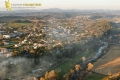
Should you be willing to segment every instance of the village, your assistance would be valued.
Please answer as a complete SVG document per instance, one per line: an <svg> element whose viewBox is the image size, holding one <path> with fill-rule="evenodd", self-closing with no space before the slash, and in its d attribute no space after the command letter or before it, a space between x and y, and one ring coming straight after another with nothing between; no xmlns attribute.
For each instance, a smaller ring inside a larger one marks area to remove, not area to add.
<svg viewBox="0 0 120 80"><path fill-rule="evenodd" d="M114 42L119 43L119 34L110 34L109 36L109 30L114 28L114 26L109 22L118 23L119 23L119 17L108 18L92 19L94 16L91 14L76 14L69 17L62 18L61 19L61 15L63 17L63 14L59 14L52 13L48 14L43 14L39 17L40 19L37 18L38 16L33 19L33 17L31 20L31 17L27 17L26 20L24 19L10 21L8 22L0 23L0 50L1 64L1 68L6 65L11 64L14 66L12 67L7 66L8 73L9 71L8 68L11 68L11 71L15 72L14 67L19 72L22 68L22 70L20 74L13 74L9 73L9 77L7 78L16 78L26 77L22 75L31 73L34 76L38 75L38 76L44 72L48 69L49 69L60 63L73 58L77 55L80 55L80 56L76 62L74 60L72 64L74 67L74 64L80 60L80 57L87 57L92 55L98 51L99 47L100 47L104 44L101 42ZM37 68L39 72L35 73ZM1 79L5 78L7 76L3 76ZM68 69L65 73L69 72L69 70ZM31 72L33 69L33 73ZM4 59L1 58L5 57L4 58ZM6 60L6 62L3 61ZM3 74L6 75L6 73ZM15 60L16 62L13 61ZM34 66L35 68L32 67ZM70 66L69 69L71 68ZM16 77L19 76L21 77Z"/></svg>

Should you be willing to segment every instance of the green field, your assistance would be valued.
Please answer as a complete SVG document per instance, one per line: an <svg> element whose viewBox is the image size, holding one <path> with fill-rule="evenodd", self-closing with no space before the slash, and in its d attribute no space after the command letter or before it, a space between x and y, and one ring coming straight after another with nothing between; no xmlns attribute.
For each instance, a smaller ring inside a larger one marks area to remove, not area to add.
<svg viewBox="0 0 120 80"><path fill-rule="evenodd" d="M92 74L88 76L86 80L101 80L105 77L107 77L105 75L94 73L92 73Z"/></svg>
<svg viewBox="0 0 120 80"><path fill-rule="evenodd" d="M82 59L83 55L84 56L88 57L93 54L93 50L92 49L89 53L85 54L84 52L76 55L73 59L69 59L69 60L65 62L61 65L55 68L56 71L59 71L59 73L58 73L61 77L67 73L68 73L71 68L78 62ZM87 77L87 80L101 80L106 76L104 75L98 74L94 73L93 73Z"/></svg>
<svg viewBox="0 0 120 80"><path fill-rule="evenodd" d="M59 71L60 69L59 75L62 76L69 72L69 71L75 64L81 60L83 56L87 56L86 57L90 56L93 52L93 50L89 51L91 52L85 54L84 52L76 55L74 58L70 59L69 60L65 62L61 65L54 69L57 71Z"/></svg>
<svg viewBox="0 0 120 80"><path fill-rule="evenodd" d="M80 61L80 59L83 58L81 57L85 55L82 53L76 56L76 57L65 62L61 65L54 69L57 71L58 70L59 71L60 69L59 75L62 76L68 72L69 72L70 69L74 66L76 62Z"/></svg>
<svg viewBox="0 0 120 80"><path fill-rule="evenodd" d="M8 27L14 27L15 28L25 26L32 26L34 24L30 23L9 23L5 26Z"/></svg>

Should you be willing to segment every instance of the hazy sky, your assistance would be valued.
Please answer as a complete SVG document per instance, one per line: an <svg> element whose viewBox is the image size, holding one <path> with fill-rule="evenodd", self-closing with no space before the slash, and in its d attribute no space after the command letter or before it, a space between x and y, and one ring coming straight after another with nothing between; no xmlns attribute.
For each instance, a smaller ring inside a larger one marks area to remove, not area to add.
<svg viewBox="0 0 120 80"><path fill-rule="evenodd" d="M78 9L82 10L86 9L84 10L95 9L107 9L120 10L120 0L10 0L10 3L13 4L28 3L40 3L43 5L34 9L42 9L53 8L68 9ZM0 11L2 10L6 10L5 5L5 1L8 1L6 0L0 0Z"/></svg>

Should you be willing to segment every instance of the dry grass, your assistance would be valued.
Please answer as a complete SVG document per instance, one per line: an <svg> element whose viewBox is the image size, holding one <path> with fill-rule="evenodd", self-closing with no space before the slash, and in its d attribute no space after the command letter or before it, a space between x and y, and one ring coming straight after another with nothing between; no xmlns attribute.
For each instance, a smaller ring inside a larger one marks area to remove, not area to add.
<svg viewBox="0 0 120 80"><path fill-rule="evenodd" d="M114 74L120 72L120 46L117 46L115 45L110 47L108 52L94 63L94 67L93 71L107 75L109 74L107 73Z"/></svg>

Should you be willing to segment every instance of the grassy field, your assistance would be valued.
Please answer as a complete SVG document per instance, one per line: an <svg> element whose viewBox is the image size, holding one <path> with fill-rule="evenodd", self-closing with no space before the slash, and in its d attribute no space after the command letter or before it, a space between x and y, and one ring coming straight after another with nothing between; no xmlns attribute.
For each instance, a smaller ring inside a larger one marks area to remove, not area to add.
<svg viewBox="0 0 120 80"><path fill-rule="evenodd" d="M107 77L105 75L94 73L92 73L92 74L88 76L86 80L101 80L105 77Z"/></svg>
<svg viewBox="0 0 120 80"><path fill-rule="evenodd" d="M92 55L93 51L92 49L89 53L84 53L84 52L76 55L74 58L70 59L69 60L65 62L61 65L54 69L57 71L59 71L59 75L62 76L68 72L69 72L69 71L75 64L81 60L83 56L89 57L88 56Z"/></svg>
<svg viewBox="0 0 120 80"><path fill-rule="evenodd" d="M65 62L61 65L54 69L57 71L59 71L59 75L62 76L66 73L70 71L69 70L74 66L74 64L80 60L83 55L84 57L84 54L82 53L78 55L77 54L76 58L71 59Z"/></svg>
<svg viewBox="0 0 120 80"><path fill-rule="evenodd" d="M69 59L69 60L65 62L61 65L54 69L57 71L59 71L59 75L62 77L64 75L69 72L69 71L76 63L80 61L83 56L87 56L85 57L88 58L95 53L93 51L92 49L89 53L84 53L84 52L76 55L73 59ZM90 74L86 80L101 80L106 76L104 75L94 73L91 74L91 76Z"/></svg>
<svg viewBox="0 0 120 80"><path fill-rule="evenodd" d="M9 23L5 26L8 27L14 27L15 28L25 26L32 26L34 24L30 23Z"/></svg>

